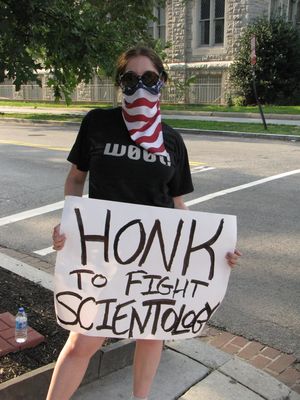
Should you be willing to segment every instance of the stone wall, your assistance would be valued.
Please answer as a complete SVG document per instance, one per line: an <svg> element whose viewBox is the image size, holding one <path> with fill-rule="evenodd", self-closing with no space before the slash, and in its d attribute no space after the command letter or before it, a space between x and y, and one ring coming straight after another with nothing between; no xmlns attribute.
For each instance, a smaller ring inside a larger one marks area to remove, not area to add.
<svg viewBox="0 0 300 400"><path fill-rule="evenodd" d="M225 61L232 60L237 48L238 39L246 26L253 20L258 17L263 15L268 16L270 0L227 0L225 12L225 29L224 46L218 46L207 49L203 48L202 54L200 47L196 54L192 47L193 39L193 35L195 35L195 25L197 22L197 4L198 0L191 0L187 1L181 0L166 0L167 30L167 40L171 42L172 46L167 52L168 56L168 63L202 62L211 61ZM288 0L281 0L287 3Z"/></svg>
<svg viewBox="0 0 300 400"><path fill-rule="evenodd" d="M239 49L239 39L244 30L248 24L252 22L256 18L264 16L268 17L269 11L269 0L246 0L240 1L232 0L228 2L228 9L227 32L226 34L227 38L227 52L232 60Z"/></svg>
<svg viewBox="0 0 300 400"><path fill-rule="evenodd" d="M172 46L167 52L168 56L167 62L170 66L169 72L173 79L177 79L183 81L192 74L205 75L209 74L216 75L221 75L224 87L228 85L226 77L227 73L228 63L232 61L239 48L239 38L246 26L257 17L265 15L269 16L269 8L270 0L225 0L225 21L224 44L223 46L196 48L195 36L199 10L199 0L166 0L167 30L167 40L171 42ZM226 90L222 90L224 103L226 95ZM195 66L195 62L200 65Z"/></svg>
<svg viewBox="0 0 300 400"><path fill-rule="evenodd" d="M168 62L171 63L185 62L185 54L186 32L186 13L187 3L183 0L166 0L166 8L167 40L171 42L172 44L171 48L167 51L168 57Z"/></svg>

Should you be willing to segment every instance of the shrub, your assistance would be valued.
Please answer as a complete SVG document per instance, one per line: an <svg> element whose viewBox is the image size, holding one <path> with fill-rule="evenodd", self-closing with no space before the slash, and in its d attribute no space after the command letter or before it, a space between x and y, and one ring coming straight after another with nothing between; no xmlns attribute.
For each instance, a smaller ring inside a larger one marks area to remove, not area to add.
<svg viewBox="0 0 300 400"><path fill-rule="evenodd" d="M234 96L232 100L234 106L238 106L238 107L247 105L246 100L247 99L243 96Z"/></svg>
<svg viewBox="0 0 300 400"><path fill-rule="evenodd" d="M277 104L300 104L300 37L298 31L289 23L281 19L276 19L269 21L264 18L257 20L246 28L240 39L240 45L239 52L229 70L229 76L230 82L237 94L244 97L247 105L255 103L255 98L253 89L252 78L253 68L255 69L257 90L259 98L262 103ZM257 61L256 65L252 67L250 61L250 44L252 35L256 35L256 51Z"/></svg>

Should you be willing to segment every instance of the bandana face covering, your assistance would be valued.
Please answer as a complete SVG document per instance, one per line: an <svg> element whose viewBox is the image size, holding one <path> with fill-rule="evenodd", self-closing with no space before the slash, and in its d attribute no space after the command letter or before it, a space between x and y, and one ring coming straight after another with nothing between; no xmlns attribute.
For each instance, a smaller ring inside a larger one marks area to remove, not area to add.
<svg viewBox="0 0 300 400"><path fill-rule="evenodd" d="M138 81L134 87L127 87L121 84L123 94L122 113L125 124L133 141L138 145L145 149L150 153L166 156L168 155L163 142L163 138L161 122L161 117L159 101L160 95L160 90L163 85L163 81L159 79L151 86L146 85L143 81L143 77L138 77Z"/></svg>

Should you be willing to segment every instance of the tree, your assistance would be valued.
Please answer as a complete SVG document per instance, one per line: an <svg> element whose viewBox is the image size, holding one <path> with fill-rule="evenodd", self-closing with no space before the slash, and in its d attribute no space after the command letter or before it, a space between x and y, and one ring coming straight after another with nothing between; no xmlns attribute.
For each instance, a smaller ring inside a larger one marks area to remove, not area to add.
<svg viewBox="0 0 300 400"><path fill-rule="evenodd" d="M246 104L253 104L255 100L252 83L252 67L250 63L250 43L252 35L256 35L256 46L257 64L254 66L255 70L258 95L262 103L277 104L300 104L300 38L296 29L289 23L281 19L276 19L269 21L265 19L259 19L247 27L240 39L240 44L239 51L229 71L230 81L237 94L244 97Z"/></svg>
<svg viewBox="0 0 300 400"><path fill-rule="evenodd" d="M149 43L150 39L147 33L148 20L153 19L153 6L164 2L152 0L31 0L0 0L0 83L6 78L12 79L18 91L22 84L32 81L38 81L39 70L48 70L50 78L48 84L53 88L56 99L61 99L63 94L67 101L78 83L83 81L88 82L94 74L100 70L109 76L113 75L115 62L118 55L127 48L140 42Z"/></svg>

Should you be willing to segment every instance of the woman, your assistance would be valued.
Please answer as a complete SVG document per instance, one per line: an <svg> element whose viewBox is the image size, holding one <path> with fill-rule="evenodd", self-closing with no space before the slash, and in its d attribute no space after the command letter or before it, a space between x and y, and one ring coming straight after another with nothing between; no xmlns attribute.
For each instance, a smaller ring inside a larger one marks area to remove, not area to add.
<svg viewBox="0 0 300 400"><path fill-rule="evenodd" d="M116 84L121 87L123 94L122 107L106 110L96 109L89 112L83 120L78 136L68 158L72 165L65 184L65 195L82 196L85 180L89 171L89 197L100 199L171 208L186 209L182 196L193 190L186 148L180 135L168 126L162 123L159 104L160 90L167 80L167 74L160 59L152 49L136 47L121 55L117 63ZM100 348L104 341L105 337L93 337L71 332L67 341L57 361L49 389L47 400L69 400L82 380L91 356ZM159 340L136 340L133 374L133 399L146 400L160 360L163 342ZM56 251L62 249L65 239L56 226L53 233L53 246ZM228 264L233 267L236 263L239 256L238 251L227 254Z"/></svg>

